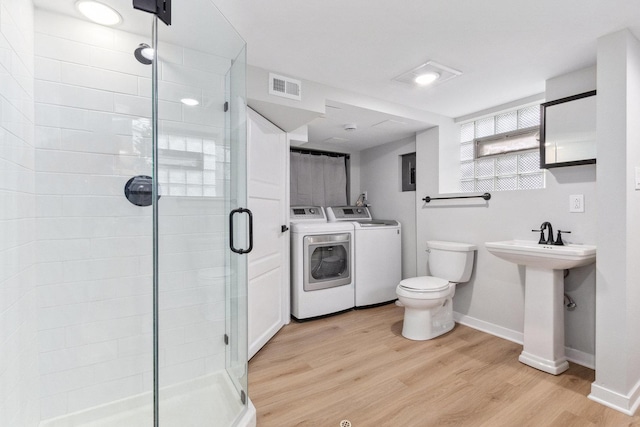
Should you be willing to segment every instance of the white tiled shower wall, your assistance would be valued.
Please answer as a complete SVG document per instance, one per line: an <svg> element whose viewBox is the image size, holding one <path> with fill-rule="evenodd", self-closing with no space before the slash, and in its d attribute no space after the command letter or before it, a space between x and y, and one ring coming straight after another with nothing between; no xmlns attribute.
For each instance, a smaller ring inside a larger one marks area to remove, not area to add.
<svg viewBox="0 0 640 427"><path fill-rule="evenodd" d="M0 426L35 426L38 422L38 369L36 284L33 252L35 248L35 205L34 144L33 125L34 121L33 50L33 6L30 1L12 0L0 0Z"/></svg>
<svg viewBox="0 0 640 427"><path fill-rule="evenodd" d="M148 38L37 10L35 20L35 164L38 297L41 419L55 417L152 390L152 340L152 246L151 208L131 205L123 195L124 184L134 175L151 175L150 126L151 67L137 63L132 53L140 42L150 43ZM161 387L224 369L225 290L224 285L224 217L225 162L229 162L227 149L222 145L224 122L224 75L231 61L169 45L161 45L160 94L161 199L160 204L160 335ZM178 100L186 95L200 99L200 107L184 107Z"/></svg>
<svg viewBox="0 0 640 427"><path fill-rule="evenodd" d="M39 274L39 333L41 369L41 414L45 419L145 391L143 376L151 364L150 346L142 344L144 336L151 330L150 283L148 261L151 230L150 211L121 201L122 181L139 163L142 169L129 175L149 174L149 168L141 164L148 153L136 151L134 132L142 148L148 140L143 124L134 131L132 123L145 123L144 113L137 117L116 114L114 103L117 97L137 93L138 79L150 73L140 64L126 60L125 52L113 50L115 34L112 30L47 13L36 12L36 161L38 197L37 219ZM135 350L132 341L140 342Z"/></svg>

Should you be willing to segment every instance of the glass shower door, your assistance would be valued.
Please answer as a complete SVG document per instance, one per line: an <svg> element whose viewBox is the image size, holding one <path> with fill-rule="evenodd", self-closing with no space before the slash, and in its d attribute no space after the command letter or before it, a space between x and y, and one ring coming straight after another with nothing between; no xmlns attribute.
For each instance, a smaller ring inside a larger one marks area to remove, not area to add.
<svg viewBox="0 0 640 427"><path fill-rule="evenodd" d="M251 225L247 222L248 216L231 213L247 206L247 199L246 106L245 100L246 64L246 51L244 48L233 61L227 76L227 85L230 89L227 120L227 139L230 143L229 194L234 196L225 199L228 203L226 211L233 216L226 239L231 248L231 237L236 243L232 246L241 246L241 251L249 245L247 231ZM248 343L247 256L229 250L226 273L228 278L227 285L227 312L226 332L228 339L226 351L226 370L243 403L247 404L248 374Z"/></svg>
<svg viewBox="0 0 640 427"><path fill-rule="evenodd" d="M248 406L247 389L246 256L231 252L230 211L246 205L245 44L210 0L191 0L187 2L173 2L171 27L158 22L157 64L157 149L157 179L160 197L158 201L158 343L157 350L159 405L159 419L162 426L221 426L241 425ZM235 215L235 246L246 246L247 215Z"/></svg>

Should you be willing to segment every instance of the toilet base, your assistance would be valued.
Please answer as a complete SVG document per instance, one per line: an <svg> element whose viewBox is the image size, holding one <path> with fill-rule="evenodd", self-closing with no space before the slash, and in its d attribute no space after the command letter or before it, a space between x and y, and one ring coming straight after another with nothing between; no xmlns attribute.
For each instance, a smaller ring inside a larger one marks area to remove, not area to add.
<svg viewBox="0 0 640 427"><path fill-rule="evenodd" d="M419 309L409 307L405 305L405 310L402 334L405 338L418 341L429 340L451 331L455 325L453 318L452 305L452 298L447 298L441 306L428 309L421 308Z"/></svg>

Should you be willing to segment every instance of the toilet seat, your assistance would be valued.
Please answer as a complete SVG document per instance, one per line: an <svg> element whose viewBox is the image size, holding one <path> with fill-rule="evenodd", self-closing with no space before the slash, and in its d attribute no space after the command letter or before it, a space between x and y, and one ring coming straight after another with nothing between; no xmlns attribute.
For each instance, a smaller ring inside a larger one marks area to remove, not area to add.
<svg viewBox="0 0 640 427"><path fill-rule="evenodd" d="M399 287L407 291L421 293L439 292L447 290L451 284L449 281L438 277L428 276L421 276L407 279L400 281Z"/></svg>

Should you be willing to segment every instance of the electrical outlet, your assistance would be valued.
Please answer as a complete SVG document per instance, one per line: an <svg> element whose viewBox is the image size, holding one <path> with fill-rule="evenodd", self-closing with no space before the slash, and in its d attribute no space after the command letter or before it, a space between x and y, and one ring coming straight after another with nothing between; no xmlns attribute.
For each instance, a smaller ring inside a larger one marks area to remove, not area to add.
<svg viewBox="0 0 640 427"><path fill-rule="evenodd" d="M367 200L368 200L368 192L366 191L363 192L364 196L364 199Z"/></svg>
<svg viewBox="0 0 640 427"><path fill-rule="evenodd" d="M570 195L570 201L569 212L576 213L582 213L585 211L584 202L584 195Z"/></svg>

